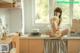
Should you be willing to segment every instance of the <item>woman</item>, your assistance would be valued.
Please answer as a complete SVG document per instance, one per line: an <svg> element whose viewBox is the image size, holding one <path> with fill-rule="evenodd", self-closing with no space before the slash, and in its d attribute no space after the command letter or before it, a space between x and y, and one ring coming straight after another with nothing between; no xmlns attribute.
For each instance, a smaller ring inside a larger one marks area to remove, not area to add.
<svg viewBox="0 0 80 53"><path fill-rule="evenodd" d="M57 38L55 39L45 40L45 53L67 53L66 50L66 43L64 42L65 41L61 39L64 35L68 33L68 29L62 30L61 28L60 30L60 25L62 21L61 14L62 16L62 12L61 8L57 7L54 11L54 16L50 21L52 29L51 28L51 33L49 35L54 38L55 37Z"/></svg>
<svg viewBox="0 0 80 53"><path fill-rule="evenodd" d="M67 34L68 33L68 29L67 28L63 30L61 29L62 27L61 28L62 17L61 19L62 12L61 8L57 7L54 11L54 16L50 21L52 27L51 34L49 35L57 37L62 37L62 36Z"/></svg>

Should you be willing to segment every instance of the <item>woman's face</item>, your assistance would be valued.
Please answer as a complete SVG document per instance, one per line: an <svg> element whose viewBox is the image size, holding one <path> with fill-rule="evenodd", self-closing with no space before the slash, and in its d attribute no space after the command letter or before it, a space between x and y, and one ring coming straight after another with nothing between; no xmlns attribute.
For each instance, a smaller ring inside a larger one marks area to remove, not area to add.
<svg viewBox="0 0 80 53"><path fill-rule="evenodd" d="M59 12L55 12L55 15L59 17L60 15L60 13Z"/></svg>

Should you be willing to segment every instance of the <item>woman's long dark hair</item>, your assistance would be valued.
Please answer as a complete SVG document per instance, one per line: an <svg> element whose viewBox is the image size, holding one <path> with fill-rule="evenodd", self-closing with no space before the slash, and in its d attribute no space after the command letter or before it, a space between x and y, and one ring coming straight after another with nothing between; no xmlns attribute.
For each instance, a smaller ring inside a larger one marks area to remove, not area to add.
<svg viewBox="0 0 80 53"><path fill-rule="evenodd" d="M57 25L60 25L62 18L61 17L62 13L62 9L58 7L56 9L55 7L54 13L54 17L58 11L60 13L59 20L59 24Z"/></svg>

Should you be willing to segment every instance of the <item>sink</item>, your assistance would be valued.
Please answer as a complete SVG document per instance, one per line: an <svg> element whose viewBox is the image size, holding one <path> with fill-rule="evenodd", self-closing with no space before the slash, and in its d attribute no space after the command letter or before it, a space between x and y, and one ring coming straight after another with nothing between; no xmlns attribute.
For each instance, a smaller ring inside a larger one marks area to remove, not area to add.
<svg viewBox="0 0 80 53"><path fill-rule="evenodd" d="M73 37L80 37L80 33L71 33L70 36Z"/></svg>

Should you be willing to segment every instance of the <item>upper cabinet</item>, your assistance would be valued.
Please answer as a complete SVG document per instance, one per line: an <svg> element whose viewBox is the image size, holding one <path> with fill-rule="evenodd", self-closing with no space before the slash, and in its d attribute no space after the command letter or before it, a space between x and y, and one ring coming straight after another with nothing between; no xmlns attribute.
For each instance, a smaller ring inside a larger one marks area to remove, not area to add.
<svg viewBox="0 0 80 53"><path fill-rule="evenodd" d="M0 8L20 8L21 7L21 3L20 0L0 0Z"/></svg>

